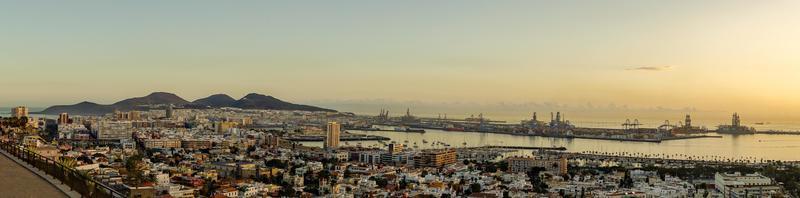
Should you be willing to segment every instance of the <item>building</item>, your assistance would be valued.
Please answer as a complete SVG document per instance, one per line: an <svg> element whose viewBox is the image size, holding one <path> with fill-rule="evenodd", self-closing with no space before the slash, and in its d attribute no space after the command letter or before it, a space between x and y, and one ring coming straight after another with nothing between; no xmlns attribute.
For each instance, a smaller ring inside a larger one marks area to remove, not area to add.
<svg viewBox="0 0 800 198"><path fill-rule="evenodd" d="M32 149L33 151L42 156L48 158L53 159L57 159L60 155L60 151L57 147L47 145L49 146L42 146L35 148Z"/></svg>
<svg viewBox="0 0 800 198"><path fill-rule="evenodd" d="M391 155L392 154L403 152L404 145L402 144L400 144L392 143L388 145L388 151Z"/></svg>
<svg viewBox="0 0 800 198"><path fill-rule="evenodd" d="M779 197L784 194L781 186L780 186L770 178L757 173L749 174L744 174L738 172L734 173L715 173L715 188L726 197L738 198L739 197Z"/></svg>
<svg viewBox="0 0 800 198"><path fill-rule="evenodd" d="M510 157L506 159L508 166L508 171L515 173L522 173L526 172L534 167L542 167L547 171L556 172L559 174L566 174L568 165L567 159L564 157L556 159L541 159L530 157Z"/></svg>
<svg viewBox="0 0 800 198"><path fill-rule="evenodd" d="M446 165L453 164L457 162L456 151L453 149L443 149L439 150L430 150L424 151L419 153L413 157L414 161L414 165L417 167L442 167Z"/></svg>
<svg viewBox="0 0 800 198"><path fill-rule="evenodd" d="M29 111L27 107L23 106L17 106L19 107L12 108L11 113L12 116L16 118L27 117L29 116Z"/></svg>
<svg viewBox="0 0 800 198"><path fill-rule="evenodd" d="M175 139L146 139L148 140L144 140L144 144L145 148L181 148L181 140Z"/></svg>
<svg viewBox="0 0 800 198"><path fill-rule="evenodd" d="M216 123L216 128L215 126L217 133L218 133L222 134L230 131L230 129L238 127L238 123L236 122L220 122Z"/></svg>
<svg viewBox="0 0 800 198"><path fill-rule="evenodd" d="M325 140L324 147L330 149L334 149L338 147L340 140L340 126L338 123L334 122L329 122L327 125L327 131Z"/></svg>
<svg viewBox="0 0 800 198"><path fill-rule="evenodd" d="M101 121L95 130L93 126L93 130L97 139L106 140L123 139L132 138L132 122L128 121Z"/></svg>
<svg viewBox="0 0 800 198"><path fill-rule="evenodd" d="M327 152L325 153L325 157L330 159L334 159L340 162L344 162L349 160L350 158L350 154L349 152L341 151L333 151L331 152Z"/></svg>
<svg viewBox="0 0 800 198"><path fill-rule="evenodd" d="M141 120L141 113L138 111L133 111L123 112L115 111L115 116L116 120L123 121L137 120Z"/></svg>
<svg viewBox="0 0 800 198"><path fill-rule="evenodd" d="M358 162L366 164L377 164L381 162L382 153L381 152L373 151L365 151L363 152L358 152Z"/></svg>
<svg viewBox="0 0 800 198"><path fill-rule="evenodd" d="M174 110L172 106L173 105L168 105L166 109L166 113L165 117L169 119L169 118L173 118L174 114Z"/></svg>
<svg viewBox="0 0 800 198"><path fill-rule="evenodd" d="M409 152L404 153L399 152L395 153L382 153L380 157L380 162L381 164L397 166L401 166L409 164L414 162L413 160L414 154Z"/></svg>
<svg viewBox="0 0 800 198"><path fill-rule="evenodd" d="M69 115L66 113L63 113L59 114L58 122L57 120L58 125L61 125L70 123L69 120Z"/></svg>
<svg viewBox="0 0 800 198"><path fill-rule="evenodd" d="M273 134L269 133L271 134L266 134L264 137L264 145L265 145L271 148L275 148L275 147L279 146L280 142L280 137L277 135Z"/></svg>
<svg viewBox="0 0 800 198"><path fill-rule="evenodd" d="M149 186L135 187L125 185L127 192L129 198L155 198L156 196L156 191L154 187L153 186Z"/></svg>
<svg viewBox="0 0 800 198"><path fill-rule="evenodd" d="M25 136L23 139L23 145L27 146L25 147L34 148L44 146L46 143L46 141L39 136L35 135L30 135L32 136Z"/></svg>
<svg viewBox="0 0 800 198"><path fill-rule="evenodd" d="M185 139L181 141L181 144L182 148L191 149L208 149L212 147L213 143L209 140L189 139Z"/></svg>
<svg viewBox="0 0 800 198"><path fill-rule="evenodd" d="M526 172L532 167L536 167L538 164L536 163L536 159L535 159L531 157L510 157L506 159L508 166L508 171L515 173Z"/></svg>

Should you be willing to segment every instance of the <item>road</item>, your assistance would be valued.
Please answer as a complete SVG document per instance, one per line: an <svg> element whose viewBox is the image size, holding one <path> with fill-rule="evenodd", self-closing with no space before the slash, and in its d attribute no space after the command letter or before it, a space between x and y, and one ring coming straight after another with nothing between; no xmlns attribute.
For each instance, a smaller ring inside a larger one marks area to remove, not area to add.
<svg viewBox="0 0 800 198"><path fill-rule="evenodd" d="M55 187L37 175L8 158L4 155L0 153L0 197L30 198L37 197L45 197L49 198L68 197Z"/></svg>

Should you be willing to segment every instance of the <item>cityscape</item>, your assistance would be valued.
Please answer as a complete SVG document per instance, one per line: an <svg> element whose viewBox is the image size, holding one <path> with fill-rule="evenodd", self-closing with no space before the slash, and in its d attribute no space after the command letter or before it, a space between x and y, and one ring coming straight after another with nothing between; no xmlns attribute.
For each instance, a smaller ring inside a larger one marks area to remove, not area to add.
<svg viewBox="0 0 800 198"><path fill-rule="evenodd" d="M208 1L136 2L0 2L0 42L7 53L0 55L0 184L0 197L151 198L245 198L268 197L380 198L527 198L531 197L608 198L800 198L800 97L797 93L800 37L800 2L794 1L578 1L571 0L495 2L463 1L219 2Z"/></svg>

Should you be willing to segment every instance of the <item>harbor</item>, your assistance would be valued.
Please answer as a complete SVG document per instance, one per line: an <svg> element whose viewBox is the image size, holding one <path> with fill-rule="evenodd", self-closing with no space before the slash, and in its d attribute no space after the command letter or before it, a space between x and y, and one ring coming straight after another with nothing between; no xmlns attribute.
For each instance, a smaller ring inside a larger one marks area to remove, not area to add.
<svg viewBox="0 0 800 198"><path fill-rule="evenodd" d="M564 138L529 136L523 136L495 133L482 133L436 130L431 129L424 133L409 133L351 130L350 133L357 134L366 134L386 137L398 143L402 143L412 147L416 145L419 149L453 148L466 147L474 147L498 145L536 147L564 147L570 152L588 152L592 151L613 153L620 152L631 152L655 155L673 155L677 158L684 158L680 155L711 156L717 156L729 158L757 157L767 160L798 161L800 156L794 154L800 151L800 136L792 135L771 135L767 134L739 135L710 133L706 135L715 137L699 138L677 139L656 143L632 141L612 141L600 139ZM375 147L382 148L383 144L378 141L356 141L349 144L354 145L358 143L366 147ZM301 142L302 145L321 147L322 142ZM443 144L433 144L436 142L443 142Z"/></svg>
<svg viewBox="0 0 800 198"><path fill-rule="evenodd" d="M340 141L385 141L390 140L390 138L381 136L371 135L346 135L340 137ZM300 142L321 142L325 140L325 136L291 136L283 138L286 140Z"/></svg>

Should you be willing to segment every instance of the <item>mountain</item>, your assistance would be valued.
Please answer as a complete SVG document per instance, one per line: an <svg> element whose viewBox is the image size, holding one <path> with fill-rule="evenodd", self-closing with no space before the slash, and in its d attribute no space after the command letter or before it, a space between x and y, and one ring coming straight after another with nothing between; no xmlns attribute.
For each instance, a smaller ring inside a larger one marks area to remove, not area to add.
<svg viewBox="0 0 800 198"><path fill-rule="evenodd" d="M283 101L273 97L260 94L251 93L241 99L237 100L225 94L217 94L190 102L172 93L160 92L155 92L146 96L127 99L109 105L105 105L89 102L83 102L72 105L58 105L47 108L39 113L52 115L62 113L67 113L75 115L101 115L114 112L116 110L122 111L135 110L146 110L154 105L165 105L169 104L184 108L202 108L235 107L245 109L291 110L312 111L320 111L337 112L334 110L306 105L295 104Z"/></svg>
<svg viewBox="0 0 800 198"><path fill-rule="evenodd" d="M161 92L155 92L143 97L132 98L123 100L116 103L112 104L112 106L119 107L132 107L144 105L172 104L178 106L190 103L177 95L171 93Z"/></svg>
<svg viewBox="0 0 800 198"><path fill-rule="evenodd" d="M196 100L192 102L192 105L202 107L234 107L232 106L236 101L237 100L225 94L216 94L208 97Z"/></svg>
<svg viewBox="0 0 800 198"><path fill-rule="evenodd" d="M328 109L306 105L295 104L283 101L273 97L255 93L251 93L233 103L233 107L245 109L261 109L284 110L291 110L314 111L318 111L337 112L334 110Z"/></svg>
<svg viewBox="0 0 800 198"><path fill-rule="evenodd" d="M42 111L42 113L47 114L56 114L65 113L77 115L102 115L113 111L114 108L109 105L103 105L95 103L89 102L82 102L77 104L71 105L58 105L50 107Z"/></svg>

